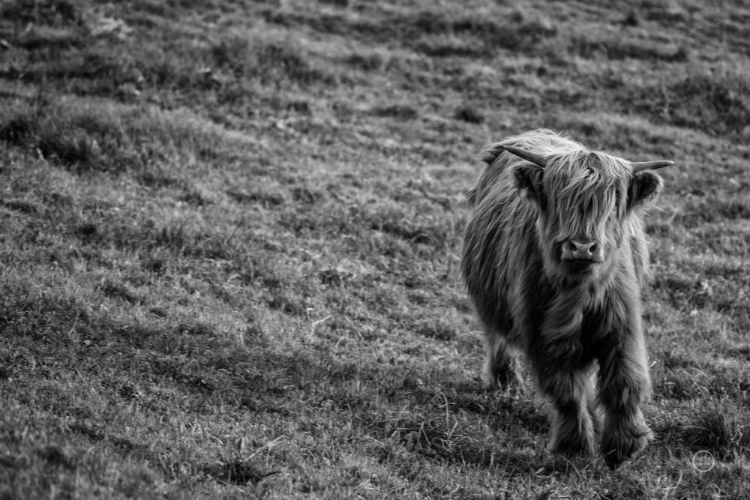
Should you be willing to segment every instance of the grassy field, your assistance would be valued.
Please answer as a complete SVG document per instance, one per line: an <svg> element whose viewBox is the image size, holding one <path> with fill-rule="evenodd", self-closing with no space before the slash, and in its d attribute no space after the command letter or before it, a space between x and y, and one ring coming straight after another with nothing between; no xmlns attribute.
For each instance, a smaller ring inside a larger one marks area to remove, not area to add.
<svg viewBox="0 0 750 500"><path fill-rule="evenodd" d="M220 0L4 0L0 10L0 499L105 498L691 499L750 498L750 7L745 0L601 1ZM672 159L677 165L662 172L667 187L648 219L653 265L653 284L645 294L645 317L655 395L643 410L658 438L641 457L611 472L599 457L569 462L545 451L549 423L544 403L531 393L483 391L480 379L483 351L480 333L457 271L467 210L463 197L476 178L471 158L487 143L540 125L560 131L587 145L634 160Z"/></svg>

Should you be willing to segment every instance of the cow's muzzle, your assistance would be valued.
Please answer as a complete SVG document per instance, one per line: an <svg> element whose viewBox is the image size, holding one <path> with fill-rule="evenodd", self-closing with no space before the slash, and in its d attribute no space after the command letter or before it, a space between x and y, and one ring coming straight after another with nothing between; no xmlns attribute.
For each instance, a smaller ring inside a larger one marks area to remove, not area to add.
<svg viewBox="0 0 750 500"><path fill-rule="evenodd" d="M580 239L572 239L564 242L562 248L561 260L574 271L585 271L593 265L603 262L604 258L603 247L595 241Z"/></svg>

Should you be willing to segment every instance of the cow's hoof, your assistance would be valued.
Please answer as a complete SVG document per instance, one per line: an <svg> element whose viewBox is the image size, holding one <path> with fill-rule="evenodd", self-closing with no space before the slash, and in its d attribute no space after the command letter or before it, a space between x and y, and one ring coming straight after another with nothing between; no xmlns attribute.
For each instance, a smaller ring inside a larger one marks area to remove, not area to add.
<svg viewBox="0 0 750 500"><path fill-rule="evenodd" d="M567 457L590 456L594 456L596 448L595 443L595 437L589 425L588 432L584 433L580 432L577 425L574 426L563 424L553 430L553 435L548 446L548 450L553 453L559 454Z"/></svg>
<svg viewBox="0 0 750 500"><path fill-rule="evenodd" d="M611 469L615 469L625 461L639 455L647 446L653 438L651 430L644 424L634 428L626 429L622 429L604 436L601 445L601 449L606 465Z"/></svg>
<svg viewBox="0 0 750 500"><path fill-rule="evenodd" d="M585 456L593 456L595 448L593 441L582 437L578 439L571 439L559 440L549 443L548 448L550 452L571 458Z"/></svg>

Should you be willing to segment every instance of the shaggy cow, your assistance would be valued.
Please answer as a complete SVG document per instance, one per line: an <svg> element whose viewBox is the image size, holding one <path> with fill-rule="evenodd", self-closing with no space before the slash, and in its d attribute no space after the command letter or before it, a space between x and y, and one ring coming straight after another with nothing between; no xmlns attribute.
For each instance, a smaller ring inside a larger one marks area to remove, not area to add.
<svg viewBox="0 0 750 500"><path fill-rule="evenodd" d="M643 208L659 194L664 182L653 170L673 164L667 161L635 163L588 149L549 130L537 130L485 146L476 162L484 171L467 199L473 210L466 230L462 269L467 287L485 331L487 354L485 373L490 386L520 380L515 350L524 351L540 391L551 401L554 412L549 449L566 455L594 454L597 437L606 462L612 468L643 450L652 436L639 407L650 391L650 379L641 321L640 287L646 279L648 256L642 221ZM598 399L594 394L593 372L598 364Z"/></svg>

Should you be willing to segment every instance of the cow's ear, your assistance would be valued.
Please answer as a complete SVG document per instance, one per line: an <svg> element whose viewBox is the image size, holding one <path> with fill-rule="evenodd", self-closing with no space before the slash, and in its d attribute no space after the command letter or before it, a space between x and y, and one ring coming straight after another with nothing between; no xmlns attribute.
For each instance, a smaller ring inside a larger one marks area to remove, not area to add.
<svg viewBox="0 0 750 500"><path fill-rule="evenodd" d="M635 174L632 179L630 184L628 196L628 208L632 210L642 206L650 202L656 198L663 188L663 180L659 175L651 171L644 171Z"/></svg>
<svg viewBox="0 0 750 500"><path fill-rule="evenodd" d="M514 173L517 187L520 193L532 201L540 205L543 203L542 182L544 169L532 164L527 163L519 165L515 168Z"/></svg>

